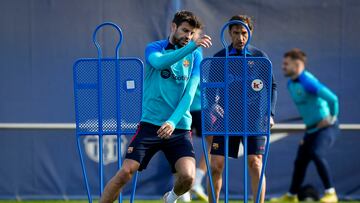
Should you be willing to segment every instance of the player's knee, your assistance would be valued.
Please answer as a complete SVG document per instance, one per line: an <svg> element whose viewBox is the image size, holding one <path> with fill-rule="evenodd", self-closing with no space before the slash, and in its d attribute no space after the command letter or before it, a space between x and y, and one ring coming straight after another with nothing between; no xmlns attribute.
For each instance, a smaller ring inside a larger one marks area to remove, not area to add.
<svg viewBox="0 0 360 203"><path fill-rule="evenodd" d="M211 167L212 177L216 177L221 176L223 171L224 165L224 160L222 159L212 159L211 162Z"/></svg>
<svg viewBox="0 0 360 203"><path fill-rule="evenodd" d="M294 163L295 167L299 167L304 165L307 161L306 159L310 159L310 156L309 156L306 158L302 156L298 156L295 160Z"/></svg>
<svg viewBox="0 0 360 203"><path fill-rule="evenodd" d="M132 175L132 174L129 170L125 170L123 169L119 171L116 176L117 176L117 179L122 182L126 182L131 179Z"/></svg>
<svg viewBox="0 0 360 203"><path fill-rule="evenodd" d="M132 177L135 171L128 167L123 167L122 169L118 171L116 175L118 182L125 183L127 183Z"/></svg>
<svg viewBox="0 0 360 203"><path fill-rule="evenodd" d="M261 173L262 165L262 155L251 155L250 157L249 155L248 164L249 170L253 173L259 174Z"/></svg>
<svg viewBox="0 0 360 203"><path fill-rule="evenodd" d="M315 163L317 162L321 162L324 158L324 154L320 152L315 150L316 151L313 151L311 155L312 159Z"/></svg>
<svg viewBox="0 0 360 203"><path fill-rule="evenodd" d="M190 173L181 173L178 178L180 179L178 180L181 180L183 186L190 189L193 184L195 180L195 175Z"/></svg>

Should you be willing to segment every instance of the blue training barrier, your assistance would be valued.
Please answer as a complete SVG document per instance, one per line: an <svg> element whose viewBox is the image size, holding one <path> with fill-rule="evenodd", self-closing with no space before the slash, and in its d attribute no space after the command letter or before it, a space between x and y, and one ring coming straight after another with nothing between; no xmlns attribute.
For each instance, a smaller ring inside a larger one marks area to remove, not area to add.
<svg viewBox="0 0 360 203"><path fill-rule="evenodd" d="M260 199L260 194L269 151L270 131L270 119L271 111L270 107L272 83L272 65L269 59L262 57L252 57L246 56L245 51L251 39L251 33L247 25L241 21L236 20L226 23L221 30L221 40L226 52L226 57L215 57L205 58L201 64L201 82L200 82L202 98L202 127L203 131L202 142L203 151L207 166L211 189L213 201L216 201L215 197L213 181L211 175L211 170L207 153L207 148L205 138L207 136L223 136L225 140L225 179L224 183L225 189L225 203L228 203L228 185L229 181L228 172L228 166L229 136L242 136L244 147L244 202L247 203L248 199L247 179L248 175L247 165L247 141L249 136L266 136L266 141L265 152L263 158L263 163L256 201L258 203ZM248 40L243 50L243 56L229 56L228 46L225 39L224 34L227 27L232 24L240 24L246 28L249 36Z"/></svg>
<svg viewBox="0 0 360 203"><path fill-rule="evenodd" d="M73 68L75 105L76 123L76 131L77 147L79 152L84 179L88 198L90 203L92 202L92 196L90 191L89 184L83 157L83 152L81 148L80 141L81 137L88 136L94 136L98 137L99 151L99 179L100 189L99 194L101 197L104 186L103 139L103 136L117 135L117 143L118 169L120 169L122 161L121 154L121 135L128 136L136 133L138 123L141 118L143 81L143 64L141 60L137 58L119 58L119 50L123 39L122 30L115 24L110 22L106 22L97 26L93 34L93 41L97 49L98 58L81 58L76 61ZM103 26L108 26L113 28L119 33L119 40L116 45L115 56L111 58L104 58L102 55L102 50L97 40L97 33ZM131 195L130 202L134 201L138 172L133 177L133 187ZM119 202L122 202L122 193L119 196Z"/></svg>

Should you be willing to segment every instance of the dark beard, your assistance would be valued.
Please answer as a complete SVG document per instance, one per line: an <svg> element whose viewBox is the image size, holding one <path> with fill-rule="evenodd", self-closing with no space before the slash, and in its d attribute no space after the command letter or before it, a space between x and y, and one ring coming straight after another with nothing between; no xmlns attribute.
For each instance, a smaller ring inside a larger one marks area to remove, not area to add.
<svg viewBox="0 0 360 203"><path fill-rule="evenodd" d="M180 43L180 39L179 39L176 37L175 36L174 34L171 40L174 44L176 46L180 48L183 47Z"/></svg>
<svg viewBox="0 0 360 203"><path fill-rule="evenodd" d="M292 73L284 73L285 78L286 77L290 77L290 78L294 76L296 74Z"/></svg>
<svg viewBox="0 0 360 203"><path fill-rule="evenodd" d="M174 36L173 34L172 41L176 47L177 46L179 48L183 48L181 47L185 46L180 43L181 39L177 39L179 38L175 37L175 34Z"/></svg>

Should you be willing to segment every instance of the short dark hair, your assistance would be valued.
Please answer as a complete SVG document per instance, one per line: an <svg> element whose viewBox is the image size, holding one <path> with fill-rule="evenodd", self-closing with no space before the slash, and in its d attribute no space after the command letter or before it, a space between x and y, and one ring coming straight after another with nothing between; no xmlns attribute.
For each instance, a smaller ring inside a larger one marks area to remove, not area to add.
<svg viewBox="0 0 360 203"><path fill-rule="evenodd" d="M188 23L195 28L199 29L203 28L203 25L199 18L192 13L192 12L184 10L176 12L172 21L174 23L178 26L180 26L183 22L187 22Z"/></svg>
<svg viewBox="0 0 360 203"><path fill-rule="evenodd" d="M234 15L236 16L232 16L229 21L238 20L244 22L249 27L250 31L253 31L253 22L252 18L246 15ZM229 26L229 30L231 30L233 26L238 25L236 24L232 24L230 25Z"/></svg>
<svg viewBox="0 0 360 203"><path fill-rule="evenodd" d="M284 58L289 57L294 60L300 60L305 63L307 62L307 57L305 53L301 49L297 48L294 48L284 54Z"/></svg>

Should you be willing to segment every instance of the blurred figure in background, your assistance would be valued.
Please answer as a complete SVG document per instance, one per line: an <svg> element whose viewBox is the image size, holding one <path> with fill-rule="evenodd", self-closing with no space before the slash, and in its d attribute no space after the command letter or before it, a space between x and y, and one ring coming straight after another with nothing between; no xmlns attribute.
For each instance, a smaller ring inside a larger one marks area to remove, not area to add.
<svg viewBox="0 0 360 203"><path fill-rule="evenodd" d="M281 197L272 201L281 202L298 202L297 194L304 180L308 164L313 160L317 170L325 188L325 195L320 201L324 203L334 203L338 201L328 163L325 156L329 149L334 143L336 138L339 133L337 118L339 111L338 97L329 89L318 80L309 72L305 68L307 58L305 53L299 49L292 49L284 54L283 64L282 68L285 76L290 78L288 84L288 89L293 100L306 126L306 130L305 135L299 146L295 162L292 180L289 192Z"/></svg>

